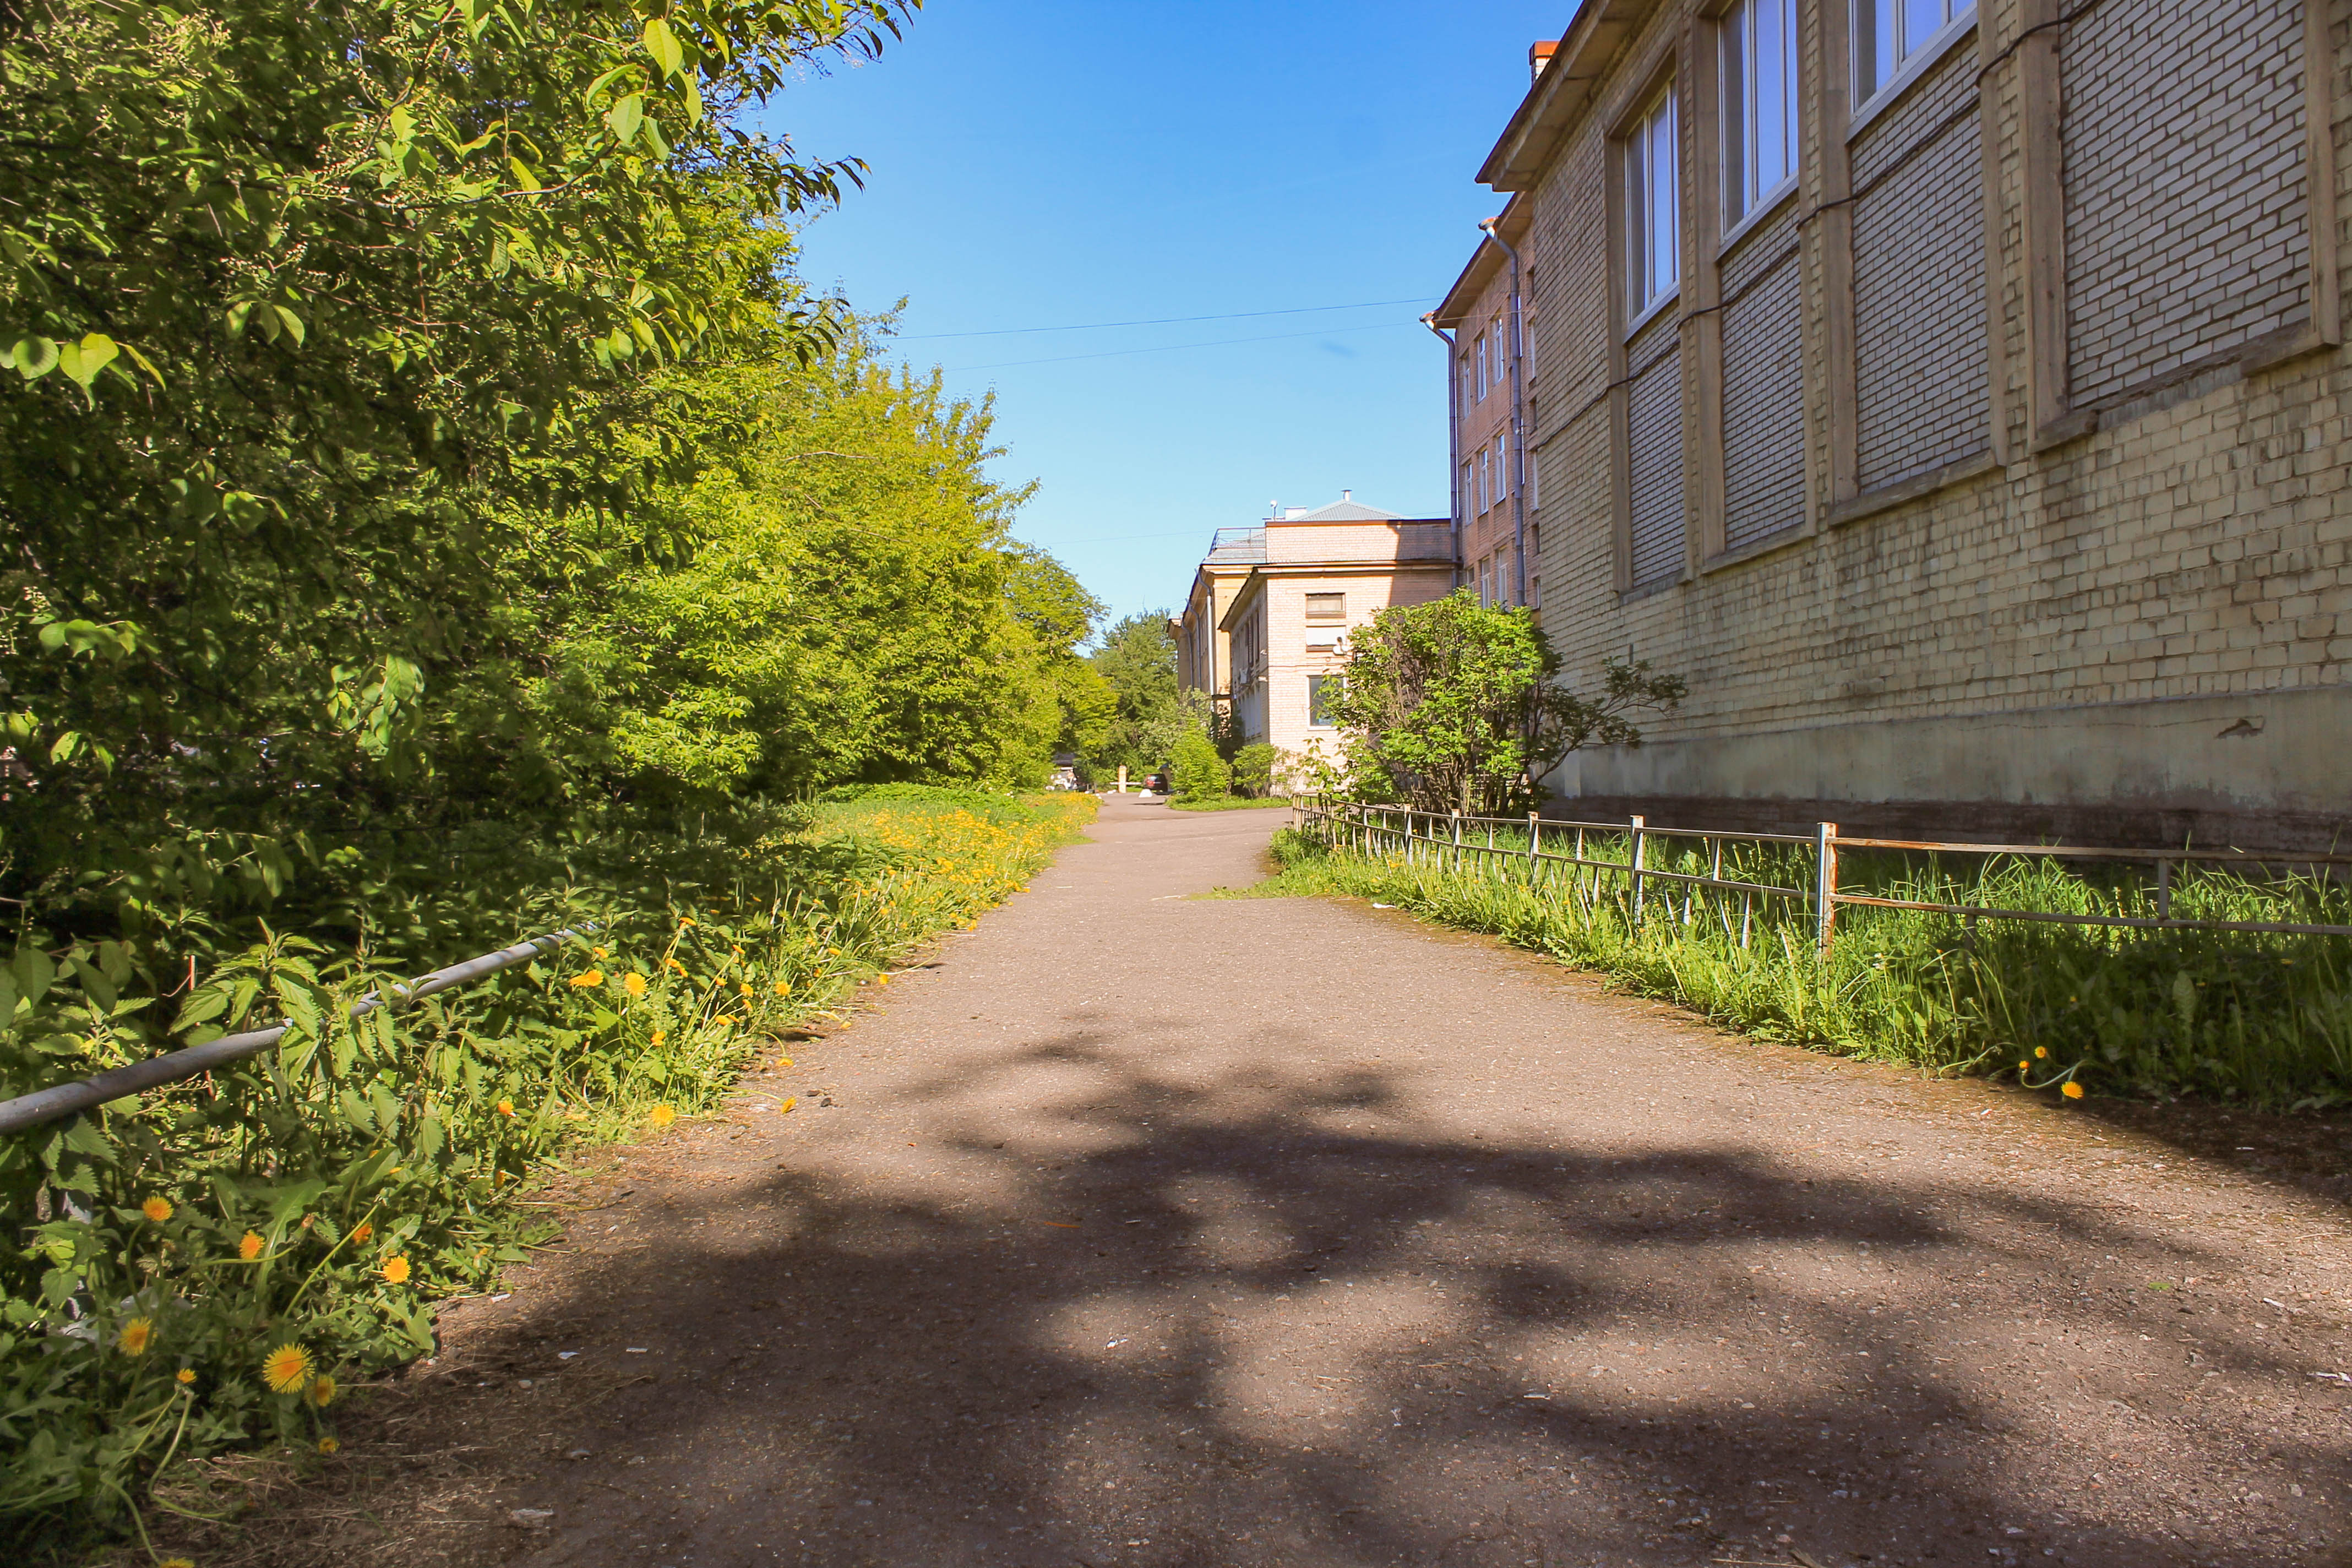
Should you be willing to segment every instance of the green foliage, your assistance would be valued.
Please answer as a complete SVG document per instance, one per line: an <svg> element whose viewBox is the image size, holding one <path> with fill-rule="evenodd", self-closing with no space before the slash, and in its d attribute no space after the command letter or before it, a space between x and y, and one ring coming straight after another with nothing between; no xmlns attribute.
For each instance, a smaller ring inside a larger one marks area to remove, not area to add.
<svg viewBox="0 0 2352 1568"><path fill-rule="evenodd" d="M1421 809L1483 814L1524 810L1534 799L1538 782L1570 752L1589 744L1639 744L1640 733L1626 716L1634 710L1672 709L1685 692L1680 678L1653 674L1646 662L1606 665L1602 695L1583 700L1554 684L1561 661L1525 607L1483 607L1466 588L1437 601L1384 610L1348 637L1344 679L1323 698L1329 719L1345 731L1343 784L1369 798L1409 801Z"/></svg>
<svg viewBox="0 0 2352 1568"><path fill-rule="evenodd" d="M1271 789L1277 751L1270 742L1255 742L1237 747L1232 761L1233 786L1241 794L1251 796L1263 796Z"/></svg>
<svg viewBox="0 0 2352 1568"><path fill-rule="evenodd" d="M1186 731L1173 747L1170 779L1177 798L1188 804L1222 799L1231 793L1232 771L1204 730L1197 727Z"/></svg>
<svg viewBox="0 0 2352 1568"><path fill-rule="evenodd" d="M55 1542L79 1524L121 1525L144 1510L172 1462L258 1440L313 1442L339 1412L319 1376L347 1382L430 1349L432 1297L482 1287L539 1237L515 1199L536 1163L572 1142L631 1135L714 1107L759 1037L836 1001L930 931L966 923L1023 882L1091 809L1083 798L1039 805L903 796L825 805L804 816L740 808L689 832L648 838L618 830L575 846L609 889L620 863L650 876L621 898L574 892L542 903L539 921L596 924L595 933L545 960L406 1009L349 1019L348 1005L396 975L296 937L276 937L218 964L181 1001L172 1031L193 1042L278 1016L294 1026L275 1050L202 1079L117 1102L97 1114L0 1142L0 1195L15 1220L0 1250L0 1542ZM128 1020L152 1018L159 995L120 948L19 946L0 973L0 1093L106 1064L129 1053ZM283 1390L268 1386L264 1358L290 1344L310 1370Z"/></svg>
<svg viewBox="0 0 2352 1568"><path fill-rule="evenodd" d="M1126 616L1108 627L1088 662L1115 697L1115 708L1098 741L1086 753L1091 774L1106 778L1125 765L1133 778L1149 774L1168 763L1177 740L1201 703L1187 705L1179 693L1176 647L1166 610L1154 610Z"/></svg>
<svg viewBox="0 0 2352 1568"><path fill-rule="evenodd" d="M1651 883L1637 926L1626 876L1541 863L1532 882L1519 856L1366 857L1309 831L1279 830L1273 849L1286 869L1250 896L1336 893L1374 899L1463 929L1490 932L1761 1037L1947 1073L2006 1075L2037 1089L2074 1081L2092 1093L2186 1094L2276 1110L2326 1109L2352 1102L2352 955L2342 939L1979 921L1972 937L1951 916L1865 907L1842 908L1829 961L1818 958L1809 905ZM1932 859L1850 853L1841 858L1841 884L1887 897L2072 913L2153 915L2154 889L2137 881L2105 881L2056 860L1991 857L1961 871ZM2314 879L2266 883L2220 869L2184 876L2175 886L2172 910L2179 919L2352 924L2352 898L2341 885ZM1804 888L1812 871L1802 849L1748 845L1726 852L1723 878ZM1697 847L1648 835L1647 867L1697 875L1714 870ZM1584 857L1626 865L1626 837L1587 834ZM1525 836L1503 830L1496 847L1522 852Z"/></svg>

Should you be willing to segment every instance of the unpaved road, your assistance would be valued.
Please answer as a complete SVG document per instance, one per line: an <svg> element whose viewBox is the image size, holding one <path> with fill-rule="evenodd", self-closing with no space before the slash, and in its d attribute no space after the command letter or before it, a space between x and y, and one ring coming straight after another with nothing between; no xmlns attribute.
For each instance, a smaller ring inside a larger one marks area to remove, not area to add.
<svg viewBox="0 0 2352 1568"><path fill-rule="evenodd" d="M1530 958L1360 907L1313 900L1196 901L1182 894L1255 880L1274 812L1185 815L1114 799L1087 842L796 1061L749 1082L738 1112L617 1158L569 1227L576 1249L518 1274L513 1297L449 1314L443 1357L408 1379L372 1453L471 1453L486 1490L409 1511L410 1556L552 1564L1479 1565L1772 1564L2352 1563L2352 1390L2344 1333L2352 1256L2339 1187L2288 1184L1980 1082L1943 1084L1730 1038ZM355 1515L341 1538L359 1561L374 1527Z"/></svg>

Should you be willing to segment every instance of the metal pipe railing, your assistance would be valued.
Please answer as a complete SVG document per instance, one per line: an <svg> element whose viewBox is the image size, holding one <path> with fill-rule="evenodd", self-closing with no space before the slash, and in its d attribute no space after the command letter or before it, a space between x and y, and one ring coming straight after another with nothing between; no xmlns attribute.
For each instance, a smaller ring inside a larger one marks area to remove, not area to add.
<svg viewBox="0 0 2352 1568"><path fill-rule="evenodd" d="M253 1057L277 1045L290 1026L282 1024L267 1028L232 1035L0 1102L0 1135L21 1131L146 1089L178 1081ZM581 939L599 929L592 924L580 931L562 930L432 972L412 983L369 994L352 1005L348 1016L356 1020L386 1006L403 1005L485 977L545 954L566 941Z"/></svg>

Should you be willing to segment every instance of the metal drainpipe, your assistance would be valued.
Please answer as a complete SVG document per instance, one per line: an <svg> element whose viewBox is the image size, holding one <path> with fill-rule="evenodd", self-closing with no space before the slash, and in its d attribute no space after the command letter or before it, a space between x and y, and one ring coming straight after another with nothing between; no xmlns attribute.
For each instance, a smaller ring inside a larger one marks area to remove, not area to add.
<svg viewBox="0 0 2352 1568"><path fill-rule="evenodd" d="M1459 458L1460 374L1455 359L1456 341L1437 326L1433 310L1421 317L1423 323L1445 345L1449 413L1449 454L1448 484L1451 500L1449 521L1451 526L1452 588L1462 587L1462 491Z"/></svg>
<svg viewBox="0 0 2352 1568"><path fill-rule="evenodd" d="M1509 302L1511 364L1511 488L1514 519L1514 603L1523 606L1528 603L1524 478L1527 458L1524 445L1523 389L1523 331L1521 293L1521 261L1518 252L1499 235L1499 218L1484 219L1478 226L1508 255L1511 270Z"/></svg>

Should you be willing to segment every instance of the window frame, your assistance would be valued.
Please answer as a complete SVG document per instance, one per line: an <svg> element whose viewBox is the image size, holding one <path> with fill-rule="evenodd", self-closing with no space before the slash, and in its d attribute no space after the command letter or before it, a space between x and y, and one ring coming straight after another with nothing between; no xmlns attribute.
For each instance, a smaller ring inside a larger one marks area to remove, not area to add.
<svg viewBox="0 0 2352 1568"><path fill-rule="evenodd" d="M1304 593L1302 611L1304 623L1312 626L1345 625L1347 619L1346 595L1343 591L1314 591ZM1338 601L1332 612L1318 614L1316 604L1318 600Z"/></svg>
<svg viewBox="0 0 2352 1568"><path fill-rule="evenodd" d="M1475 335L1475 402L1483 403L1488 395L1490 385L1488 339L1483 331Z"/></svg>
<svg viewBox="0 0 2352 1568"><path fill-rule="evenodd" d="M1858 134L1914 82L1934 68L1949 49L1974 30L1978 20L1978 0L1943 0L1950 14L1938 27L1904 50L1901 46L1906 0L1850 0L1847 12L1850 90L1854 107L1850 121L1848 137ZM1864 7L1883 3L1891 8L1899 45L1894 69L1879 86L1865 90L1863 77L1865 50Z"/></svg>
<svg viewBox="0 0 2352 1568"><path fill-rule="evenodd" d="M1307 721L1308 728L1324 729L1338 729L1336 721L1326 716L1325 705L1328 700L1322 694L1326 683L1336 683L1344 687L1344 676L1339 673L1311 674L1307 677Z"/></svg>
<svg viewBox="0 0 2352 1568"><path fill-rule="evenodd" d="M1802 21L1797 0L1736 0L1717 19L1717 117L1721 143L1721 221L1724 228L1717 249L1727 248L1797 189L1802 163ZM1782 28L1782 79L1786 165L1778 181L1764 186L1749 156L1751 147L1761 141L1756 134L1756 96L1750 85L1761 78L1755 16L1768 7L1777 13Z"/></svg>
<svg viewBox="0 0 2352 1568"><path fill-rule="evenodd" d="M1625 285L1626 337L1631 338L1660 310L1678 298L1681 289L1685 218L1681 187L1681 116L1676 82L1670 76L1642 101L1617 149L1624 196L1623 274ZM1665 194L1671 202L1672 242L1662 253L1652 247L1658 149L1661 131L1671 155L1664 166L1671 174ZM1661 256L1672 259L1673 276L1654 293L1646 292L1654 273L1654 263Z"/></svg>

